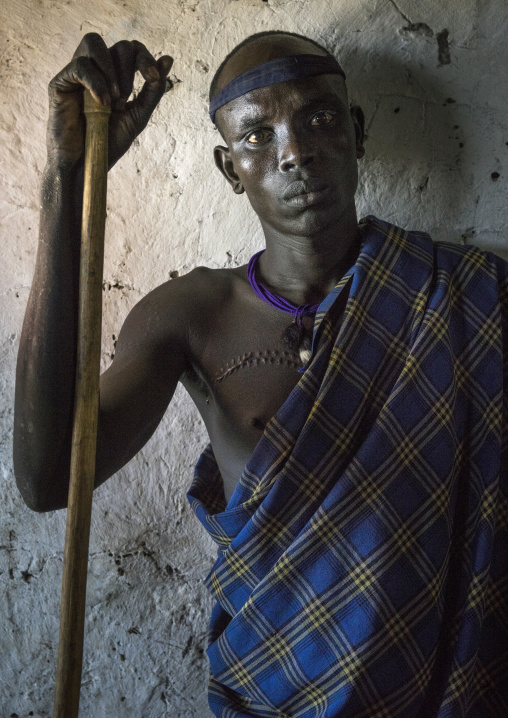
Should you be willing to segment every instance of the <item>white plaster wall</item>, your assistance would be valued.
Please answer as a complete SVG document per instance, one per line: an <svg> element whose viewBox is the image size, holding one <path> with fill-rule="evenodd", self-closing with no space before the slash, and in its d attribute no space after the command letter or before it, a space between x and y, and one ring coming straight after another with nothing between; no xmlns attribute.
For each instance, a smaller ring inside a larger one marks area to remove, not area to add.
<svg viewBox="0 0 508 718"><path fill-rule="evenodd" d="M262 241L246 199L229 193L213 165L210 152L218 137L207 117L207 88L212 73L228 50L250 33L268 29L285 29L310 35L337 52L348 73L353 96L366 111L368 138L358 199L360 215L373 213L404 226L431 231L435 238L476 243L508 257L507 200L508 149L507 16L505 0L221 0L4 0L0 10L1 99L0 106L1 219L0 434L1 506L0 539L0 716L51 716L56 651L65 511L40 516L26 509L14 486L11 458L11 434L15 353L33 269L37 233L38 186L45 159L46 84L71 55L83 32L99 31L110 44L122 38L142 40L154 54L174 54L174 90L165 97L145 133L110 175L104 302L104 367L108 364L122 320L139 298L175 271L184 273L199 264L217 267L243 264ZM202 425L184 392L179 391L156 434L140 454L96 493L93 517L81 715L90 718L109 716L142 718L206 716L206 632L210 603L202 583L215 551L188 508L185 496L195 461L206 439Z"/></svg>

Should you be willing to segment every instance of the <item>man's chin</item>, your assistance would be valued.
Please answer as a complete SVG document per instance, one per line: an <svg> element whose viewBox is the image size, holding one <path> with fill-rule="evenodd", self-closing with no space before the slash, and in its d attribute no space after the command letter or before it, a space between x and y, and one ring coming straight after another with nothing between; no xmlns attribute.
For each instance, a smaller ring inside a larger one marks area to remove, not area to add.
<svg viewBox="0 0 508 718"><path fill-rule="evenodd" d="M323 216L318 216L314 212L312 215L308 214L303 218L301 217L297 220L283 222L277 221L271 223L261 222L266 236L274 233L279 236L310 238L314 238L328 232L338 225L338 218L332 217L327 213Z"/></svg>
<svg viewBox="0 0 508 718"><path fill-rule="evenodd" d="M297 236L313 236L330 228L337 225L340 221L343 211L337 202L313 202L306 206L292 207L293 211L290 216L282 217L273 224L278 224L277 231Z"/></svg>

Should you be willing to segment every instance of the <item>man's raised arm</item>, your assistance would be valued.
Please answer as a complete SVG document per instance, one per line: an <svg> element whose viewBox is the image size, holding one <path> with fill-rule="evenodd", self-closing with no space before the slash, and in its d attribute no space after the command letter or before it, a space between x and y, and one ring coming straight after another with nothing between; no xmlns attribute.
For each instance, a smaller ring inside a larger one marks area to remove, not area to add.
<svg viewBox="0 0 508 718"><path fill-rule="evenodd" d="M18 487L27 505L38 512L64 507L67 500L74 391L84 136L83 87L89 88L96 100L112 106L109 145L109 166L113 165L127 150L137 135L142 131L163 94L172 59L166 55L156 61L141 43L122 41L108 49L98 34L84 36L70 63L51 82L49 88L48 157L42 184L40 235L35 272L22 332L17 366L14 438L14 464ZM136 452L153 432L170 399L183 368L182 349L175 338L162 366L159 349L165 340L155 327L153 335L139 330L156 299L148 297L134 310L123 331L114 365L102 377L97 462L97 484L105 480ZM135 100L128 103L136 70L145 78L144 87ZM153 381L153 371L160 372L156 388Z"/></svg>

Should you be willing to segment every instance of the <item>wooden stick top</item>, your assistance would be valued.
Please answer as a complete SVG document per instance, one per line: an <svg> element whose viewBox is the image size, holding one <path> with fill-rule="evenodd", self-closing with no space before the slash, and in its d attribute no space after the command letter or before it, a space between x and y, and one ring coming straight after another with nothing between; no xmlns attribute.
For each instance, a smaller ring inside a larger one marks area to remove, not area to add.
<svg viewBox="0 0 508 718"><path fill-rule="evenodd" d="M111 107L108 105L104 105L100 103L96 102L89 90L84 89L84 105L83 110L86 115L94 113L109 115L111 112Z"/></svg>

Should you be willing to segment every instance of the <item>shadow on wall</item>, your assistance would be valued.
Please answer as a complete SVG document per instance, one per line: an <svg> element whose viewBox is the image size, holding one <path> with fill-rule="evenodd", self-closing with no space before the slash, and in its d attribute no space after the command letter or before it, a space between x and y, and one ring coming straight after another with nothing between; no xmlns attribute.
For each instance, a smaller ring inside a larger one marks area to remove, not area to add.
<svg viewBox="0 0 508 718"><path fill-rule="evenodd" d="M448 85L429 74L416 56L404 63L402 53L398 56L374 52L362 57L361 49L347 55L348 85L352 102L361 106L366 115L366 154L360 165L360 183L356 201L360 216L371 213L407 228L425 230L436 240L475 243L474 221L479 200L478 186L483 167L478 167L474 147L486 141L481 126L477 125L468 100L464 99L464 86L457 86L456 95L451 94L448 74ZM488 182L496 182L500 173L489 171Z"/></svg>

